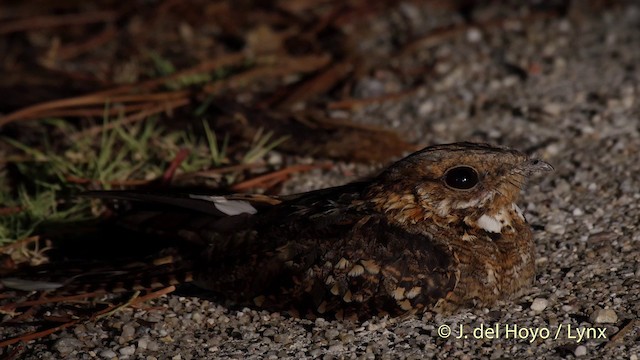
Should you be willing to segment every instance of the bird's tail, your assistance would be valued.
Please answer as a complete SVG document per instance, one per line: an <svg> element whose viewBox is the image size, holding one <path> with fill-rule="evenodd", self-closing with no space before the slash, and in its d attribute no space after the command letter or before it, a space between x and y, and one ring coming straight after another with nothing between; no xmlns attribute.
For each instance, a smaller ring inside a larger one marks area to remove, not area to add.
<svg viewBox="0 0 640 360"><path fill-rule="evenodd" d="M28 266L20 267L8 273L0 268L0 287L27 291L90 292L101 290L108 292L119 292L135 290L150 290L190 281L194 278L195 264L202 266L211 236L219 230L241 228L250 216L260 209L279 203L279 199L258 195L241 195L217 196L186 194L164 194L134 191L95 191L82 194L84 196L112 201L116 201L116 205L123 205L123 213L112 220L83 227L68 225L46 232L48 238L53 237L54 249L49 254L55 253L49 264L34 267Z"/></svg>
<svg viewBox="0 0 640 360"><path fill-rule="evenodd" d="M143 290L151 290L193 281L193 262L172 251L166 251L162 254L140 260L94 261L82 261L56 262L35 266L20 267L3 275L0 279L0 284L6 289L10 289L26 291L53 291L57 293L68 293L101 292L114 293Z"/></svg>

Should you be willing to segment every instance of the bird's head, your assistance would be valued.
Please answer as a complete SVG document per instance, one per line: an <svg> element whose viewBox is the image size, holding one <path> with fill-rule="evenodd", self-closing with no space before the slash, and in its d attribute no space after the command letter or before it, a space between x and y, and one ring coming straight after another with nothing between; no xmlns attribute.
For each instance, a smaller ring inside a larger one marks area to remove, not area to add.
<svg viewBox="0 0 640 360"><path fill-rule="evenodd" d="M379 210L388 213L394 213L398 219L402 220L403 213L409 219L419 220L420 216L446 218L455 215L464 217L470 214L482 214L493 208L498 208L514 204L528 176L535 172L552 170L552 166L541 160L531 158L518 151L486 144L468 143L455 143L428 147L410 155L390 166L377 177L372 186L369 195Z"/></svg>

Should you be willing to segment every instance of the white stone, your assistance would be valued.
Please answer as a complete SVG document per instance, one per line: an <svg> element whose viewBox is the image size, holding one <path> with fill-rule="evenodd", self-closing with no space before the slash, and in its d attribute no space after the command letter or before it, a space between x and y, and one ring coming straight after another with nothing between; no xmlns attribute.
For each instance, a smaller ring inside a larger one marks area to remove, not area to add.
<svg viewBox="0 0 640 360"><path fill-rule="evenodd" d="M420 116L424 116L428 115L434 111L435 107L435 106L432 101L426 100L428 101L423 102L418 108L418 113Z"/></svg>
<svg viewBox="0 0 640 360"><path fill-rule="evenodd" d="M543 106L543 111L548 114L552 116L557 116L561 114L564 110L564 105L559 103L548 103Z"/></svg>
<svg viewBox="0 0 640 360"><path fill-rule="evenodd" d="M137 347L140 349L146 350L148 346L148 339L144 337L142 338L140 338L137 342Z"/></svg>
<svg viewBox="0 0 640 360"><path fill-rule="evenodd" d="M476 43L480 41L482 38L482 34L479 29L475 28L470 28L467 32L467 40L472 43Z"/></svg>
<svg viewBox="0 0 640 360"><path fill-rule="evenodd" d="M112 359L117 357L117 355L113 350L109 349L108 349L100 352L99 355L101 358L108 359Z"/></svg>
<svg viewBox="0 0 640 360"><path fill-rule="evenodd" d="M618 317L614 310L608 309L599 309L594 312L591 317L592 321L596 323L616 323L618 319Z"/></svg>
<svg viewBox="0 0 640 360"><path fill-rule="evenodd" d="M574 352L575 356L577 357L581 356L585 356L587 353L587 349L584 345L581 345L577 346Z"/></svg>
<svg viewBox="0 0 640 360"><path fill-rule="evenodd" d="M546 224L545 227L545 231L546 231L553 234L562 235L565 233L565 226L562 224Z"/></svg>
<svg viewBox="0 0 640 360"><path fill-rule="evenodd" d="M548 300L544 298L535 298L532 303L530 307L532 310L537 311L539 312L544 310L547 306L548 304Z"/></svg>
<svg viewBox="0 0 640 360"><path fill-rule="evenodd" d="M136 349L135 345L129 345L131 346L126 346L119 349L119 353L122 355L132 355L134 354Z"/></svg>

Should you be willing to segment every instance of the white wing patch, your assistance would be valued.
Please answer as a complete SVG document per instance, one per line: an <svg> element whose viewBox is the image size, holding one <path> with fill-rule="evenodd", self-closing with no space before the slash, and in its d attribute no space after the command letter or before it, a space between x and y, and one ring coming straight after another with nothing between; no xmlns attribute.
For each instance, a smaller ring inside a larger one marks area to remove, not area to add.
<svg viewBox="0 0 640 360"><path fill-rule="evenodd" d="M20 290L25 291L32 291L53 290L61 287L65 284L62 283L54 282L39 281L29 280L12 277L0 279L1 284L8 288Z"/></svg>
<svg viewBox="0 0 640 360"><path fill-rule="evenodd" d="M229 200L224 197L220 196L198 195L190 195L189 194L190 198L203 200L208 201L214 203L215 208L225 214L231 216L237 215L245 213L250 214L256 214L257 211L249 202L241 200Z"/></svg>

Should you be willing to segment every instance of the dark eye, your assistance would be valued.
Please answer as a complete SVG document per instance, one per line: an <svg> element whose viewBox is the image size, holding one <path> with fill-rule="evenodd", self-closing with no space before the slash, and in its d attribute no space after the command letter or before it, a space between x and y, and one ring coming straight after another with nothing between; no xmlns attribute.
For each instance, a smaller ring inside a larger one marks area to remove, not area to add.
<svg viewBox="0 0 640 360"><path fill-rule="evenodd" d="M444 178L446 185L450 187L455 189L466 190L470 189L476 186L479 181L478 174L476 170L470 167L466 166L460 166L449 169L445 174Z"/></svg>

